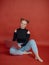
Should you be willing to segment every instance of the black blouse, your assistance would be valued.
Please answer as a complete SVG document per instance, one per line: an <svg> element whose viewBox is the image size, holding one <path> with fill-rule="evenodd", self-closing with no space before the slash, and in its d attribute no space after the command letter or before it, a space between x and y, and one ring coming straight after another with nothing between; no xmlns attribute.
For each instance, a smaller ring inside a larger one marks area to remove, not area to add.
<svg viewBox="0 0 49 65"><path fill-rule="evenodd" d="M31 35L26 33L29 31L25 28L25 29L18 28L16 33L15 31L13 37L13 41L17 41L19 43L24 43L20 46L25 46L29 40L30 36Z"/></svg>

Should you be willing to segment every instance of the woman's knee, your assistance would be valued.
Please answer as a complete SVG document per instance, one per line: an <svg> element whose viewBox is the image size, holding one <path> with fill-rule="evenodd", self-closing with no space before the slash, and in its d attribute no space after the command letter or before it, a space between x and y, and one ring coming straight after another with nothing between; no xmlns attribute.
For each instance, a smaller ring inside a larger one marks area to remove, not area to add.
<svg viewBox="0 0 49 65"><path fill-rule="evenodd" d="M10 48L9 53L12 54L14 53L14 49L12 48Z"/></svg>
<svg viewBox="0 0 49 65"><path fill-rule="evenodd" d="M23 55L23 52L14 48L10 48L10 52L9 50L10 54L15 55Z"/></svg>
<svg viewBox="0 0 49 65"><path fill-rule="evenodd" d="M30 42L35 42L35 40L33 39L31 39Z"/></svg>
<svg viewBox="0 0 49 65"><path fill-rule="evenodd" d="M31 45L36 43L37 42L33 39L32 39L29 41Z"/></svg>

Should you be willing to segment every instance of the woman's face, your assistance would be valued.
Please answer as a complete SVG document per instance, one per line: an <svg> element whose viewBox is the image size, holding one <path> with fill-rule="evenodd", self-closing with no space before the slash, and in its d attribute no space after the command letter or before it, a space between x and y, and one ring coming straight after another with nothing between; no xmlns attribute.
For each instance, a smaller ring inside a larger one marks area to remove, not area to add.
<svg viewBox="0 0 49 65"><path fill-rule="evenodd" d="M22 20L21 23L21 25L20 25L22 29L26 28L27 24L28 23L24 20Z"/></svg>

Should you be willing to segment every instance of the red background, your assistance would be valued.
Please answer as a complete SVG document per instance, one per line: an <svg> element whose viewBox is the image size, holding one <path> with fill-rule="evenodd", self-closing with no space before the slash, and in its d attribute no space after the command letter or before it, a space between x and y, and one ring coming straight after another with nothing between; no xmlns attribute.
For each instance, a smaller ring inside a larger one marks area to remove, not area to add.
<svg viewBox="0 0 49 65"><path fill-rule="evenodd" d="M49 51L48 53L49 47L49 0L0 0L0 65L49 65ZM20 24L20 18L23 18L21 17L28 19L30 22L28 26L26 27L30 30L31 34L31 38L35 39L37 42L39 50L39 54L40 56L44 61L45 62L41 63L40 62L35 60L35 58L33 58L33 53L32 55L28 55L16 56L12 56L9 54L9 50L6 46L5 44L8 43L9 46L11 42L12 43L11 41L10 43L4 40L12 40L14 30L18 28Z"/></svg>
<svg viewBox="0 0 49 65"><path fill-rule="evenodd" d="M23 18L21 17L28 19L30 22L27 28L31 31L31 38L35 39L37 42L37 44L45 45L49 45L49 0L0 0L0 7L1 5L0 10L0 41L3 41L7 39L12 39L14 30L19 27L20 22L20 18Z"/></svg>

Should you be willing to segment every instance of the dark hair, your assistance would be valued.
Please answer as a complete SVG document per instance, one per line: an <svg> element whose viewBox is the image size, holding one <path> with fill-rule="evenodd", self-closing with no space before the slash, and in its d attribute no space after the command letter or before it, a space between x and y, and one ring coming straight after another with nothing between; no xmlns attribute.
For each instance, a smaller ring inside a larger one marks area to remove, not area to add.
<svg viewBox="0 0 49 65"><path fill-rule="evenodd" d="M28 23L30 22L26 19L22 18L21 17L20 22L24 20Z"/></svg>

